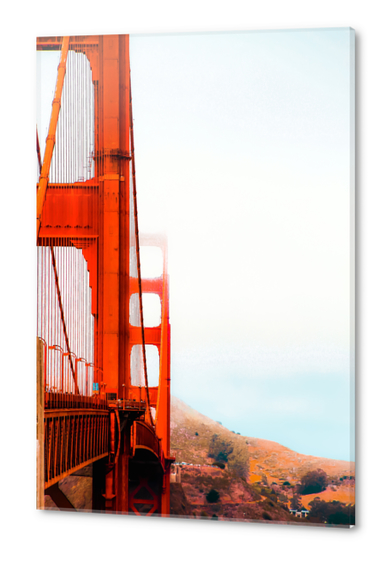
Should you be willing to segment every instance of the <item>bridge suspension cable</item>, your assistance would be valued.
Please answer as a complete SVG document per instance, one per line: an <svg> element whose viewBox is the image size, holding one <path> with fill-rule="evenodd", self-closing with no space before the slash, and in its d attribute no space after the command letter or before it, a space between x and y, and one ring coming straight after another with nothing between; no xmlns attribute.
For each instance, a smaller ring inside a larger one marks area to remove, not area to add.
<svg viewBox="0 0 388 562"><path fill-rule="evenodd" d="M150 407L150 403L148 379L146 353L143 306L141 272L140 249L138 220L137 201L135 161L133 124L132 103L131 84L129 90L129 104L130 108L129 112L130 124L130 134L132 151L131 155L132 163L132 186L134 215L135 239L136 251L137 273L139 297L140 320L142 336L142 352L146 393L146 398L148 423L153 425L153 421Z"/></svg>

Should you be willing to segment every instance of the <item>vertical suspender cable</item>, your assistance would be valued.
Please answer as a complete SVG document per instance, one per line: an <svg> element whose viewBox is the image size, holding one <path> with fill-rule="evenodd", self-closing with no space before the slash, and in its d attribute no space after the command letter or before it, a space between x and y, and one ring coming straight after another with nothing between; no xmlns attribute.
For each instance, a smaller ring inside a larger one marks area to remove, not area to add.
<svg viewBox="0 0 388 562"><path fill-rule="evenodd" d="M78 393L77 383L71 353L64 315L64 313L61 296L59 285L59 281L58 276L54 251L52 245L50 247L51 251L52 263L54 271L55 282L58 301L64 334L65 339L66 343L67 351L69 354L69 359L72 372L74 380L76 387L75 391Z"/></svg>

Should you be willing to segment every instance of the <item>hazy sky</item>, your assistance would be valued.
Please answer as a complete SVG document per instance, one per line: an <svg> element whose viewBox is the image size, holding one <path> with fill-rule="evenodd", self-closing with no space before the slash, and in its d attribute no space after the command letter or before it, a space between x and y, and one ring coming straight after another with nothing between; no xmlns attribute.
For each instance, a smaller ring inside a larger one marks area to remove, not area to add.
<svg viewBox="0 0 388 562"><path fill-rule="evenodd" d="M137 179L141 231L166 230L169 238L169 268L171 279L172 366L172 392L190 405L242 434L274 440L304 453L343 459L350 459L350 300L350 153L351 85L350 76L351 30L338 30L131 36L130 44Z"/></svg>
<svg viewBox="0 0 388 562"><path fill-rule="evenodd" d="M273 440L302 453L353 461L350 389L352 385L351 290L351 150L351 59L353 32L348 29L331 30L130 36L130 50L140 231L147 232L164 231L168 234L172 339L172 393L196 409L241 434Z"/></svg>

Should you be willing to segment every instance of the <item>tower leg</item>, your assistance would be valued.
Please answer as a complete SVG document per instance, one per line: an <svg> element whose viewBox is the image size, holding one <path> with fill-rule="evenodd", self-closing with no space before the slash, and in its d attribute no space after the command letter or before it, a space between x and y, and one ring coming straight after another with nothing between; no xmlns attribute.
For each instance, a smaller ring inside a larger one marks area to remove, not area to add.
<svg viewBox="0 0 388 562"><path fill-rule="evenodd" d="M121 433L121 448L117 463L117 509L118 513L128 513L129 509L129 467L130 445L130 424L126 424Z"/></svg>
<svg viewBox="0 0 388 562"><path fill-rule="evenodd" d="M105 499L103 496L105 489L106 459L102 459L93 463L92 493L92 511L105 511Z"/></svg>

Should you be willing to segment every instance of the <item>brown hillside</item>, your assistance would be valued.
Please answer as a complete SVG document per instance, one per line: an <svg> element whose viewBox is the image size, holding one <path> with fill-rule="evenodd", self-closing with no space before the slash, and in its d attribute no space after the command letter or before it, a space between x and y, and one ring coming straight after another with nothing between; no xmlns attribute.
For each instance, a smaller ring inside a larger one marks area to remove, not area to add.
<svg viewBox="0 0 388 562"><path fill-rule="evenodd" d="M182 479L181 489L177 489L178 484L171 484L171 516L185 516L190 512L189 516L195 518L227 520L279 522L286 523L295 522L295 518L290 514L286 505L278 501L275 496L271 498L261 496L254 487L243 478L236 477L234 473L214 467L200 466L183 466L181 475ZM208 495L211 490L215 490L219 495L219 499L213 503L208 500Z"/></svg>
<svg viewBox="0 0 388 562"><path fill-rule="evenodd" d="M213 462L207 457L208 453L210 440L214 434L218 434L234 442L242 443L246 444L246 438L237 435L225 428L219 423L201 414L187 405L182 401L172 396L171 405L171 452L176 458L176 462L182 462L196 464L207 464Z"/></svg>
<svg viewBox="0 0 388 562"><path fill-rule="evenodd" d="M172 454L176 456L176 463L183 462L202 465L211 464L215 460L208 457L210 440L214 434L218 434L224 439L232 443L234 448L242 455L246 453L249 460L248 471L248 480L251 484L258 483L268 486L275 486L277 493L286 494L289 500L292 495L294 486L298 484L302 476L308 472L319 468L325 471L329 478L330 484L327 490L321 493L303 497L303 505L307 506L309 501L318 496L327 501L335 500L354 504L354 485L355 467L353 462L342 461L300 454L275 442L257 438L241 436L234 433L225 428L219 423L201 414L178 399L172 396L171 411L171 444ZM287 480L292 487L284 489L282 485ZM354 479L349 482L350 475Z"/></svg>
<svg viewBox="0 0 388 562"><path fill-rule="evenodd" d="M250 443L249 452L251 464L250 469L252 482L260 480L263 475L275 482L287 479L292 485L299 481L302 475L309 471L320 468L325 471L329 478L333 479L345 476L355 476L355 470L354 463L300 454L274 442L255 438L251 438Z"/></svg>

